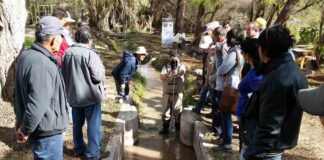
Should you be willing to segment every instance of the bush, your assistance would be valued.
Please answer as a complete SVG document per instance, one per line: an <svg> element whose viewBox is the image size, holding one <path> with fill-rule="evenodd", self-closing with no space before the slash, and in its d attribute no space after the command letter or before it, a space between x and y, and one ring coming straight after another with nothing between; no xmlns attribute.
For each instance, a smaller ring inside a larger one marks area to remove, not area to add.
<svg viewBox="0 0 324 160"><path fill-rule="evenodd" d="M23 43L24 48L29 48L34 41L35 41L35 37L33 36L25 36L24 45Z"/></svg>
<svg viewBox="0 0 324 160"><path fill-rule="evenodd" d="M300 38L300 43L311 43L316 41L317 39L317 28L315 27L311 27L311 26L309 27L302 27L299 32Z"/></svg>
<svg viewBox="0 0 324 160"><path fill-rule="evenodd" d="M190 106L191 105L195 105L196 103L196 102L193 97L193 95L194 95L197 88L196 83L196 76L195 76L191 74L186 74L184 88L184 93L183 91L184 96L183 103L184 107Z"/></svg>
<svg viewBox="0 0 324 160"><path fill-rule="evenodd" d="M164 65L166 65L168 62L169 57L166 55L159 55L155 58L157 59L153 61L152 64L152 65L156 70L161 71Z"/></svg>
<svg viewBox="0 0 324 160"><path fill-rule="evenodd" d="M141 76L139 72L136 72L132 78L131 89L131 98L134 105L137 109L140 115L142 114L143 103L143 99L145 94L146 79L142 76Z"/></svg>

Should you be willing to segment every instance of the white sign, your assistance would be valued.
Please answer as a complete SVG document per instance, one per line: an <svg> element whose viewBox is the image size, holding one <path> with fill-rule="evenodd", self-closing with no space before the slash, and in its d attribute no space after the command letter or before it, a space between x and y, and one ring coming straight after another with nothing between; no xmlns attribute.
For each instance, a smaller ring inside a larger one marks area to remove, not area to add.
<svg viewBox="0 0 324 160"><path fill-rule="evenodd" d="M173 34L174 36L173 29L174 27L173 22L173 18L162 18L162 47L172 47L173 43Z"/></svg>

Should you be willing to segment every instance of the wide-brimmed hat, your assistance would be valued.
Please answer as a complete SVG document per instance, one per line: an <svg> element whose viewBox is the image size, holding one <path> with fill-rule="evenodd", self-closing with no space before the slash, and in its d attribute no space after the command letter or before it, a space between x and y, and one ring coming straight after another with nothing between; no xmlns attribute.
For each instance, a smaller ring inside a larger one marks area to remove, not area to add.
<svg viewBox="0 0 324 160"><path fill-rule="evenodd" d="M324 91L324 84L323 84L316 88L307 89L303 89L298 92L298 99L302 109L308 113L312 115L315 115L324 116L324 97L323 99Z"/></svg>
<svg viewBox="0 0 324 160"><path fill-rule="evenodd" d="M206 49L213 43L213 40L211 36L203 36L200 42L199 47L199 48Z"/></svg>
<svg viewBox="0 0 324 160"><path fill-rule="evenodd" d="M148 54L145 47L143 46L139 46L138 48L137 46L137 50L133 53L139 54L148 55Z"/></svg>
<svg viewBox="0 0 324 160"><path fill-rule="evenodd" d="M74 23L75 22L74 18L73 20L69 12L68 11L66 12L68 16L66 18L66 22L70 23Z"/></svg>

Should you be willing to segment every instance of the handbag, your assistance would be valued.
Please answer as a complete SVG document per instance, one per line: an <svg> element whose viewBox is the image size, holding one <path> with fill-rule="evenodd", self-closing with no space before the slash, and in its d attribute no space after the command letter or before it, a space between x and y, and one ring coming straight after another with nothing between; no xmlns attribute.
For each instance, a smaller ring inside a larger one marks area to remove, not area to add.
<svg viewBox="0 0 324 160"><path fill-rule="evenodd" d="M233 114L235 114L236 108L238 102L239 96L240 95L237 89L233 87L230 85L226 85L224 89L221 97L219 103L219 109L223 112L229 112ZM236 63L238 64L239 72L241 72L241 67L238 52L235 48L236 58ZM227 83L228 75L227 73L225 80ZM241 80L241 73L239 75Z"/></svg>

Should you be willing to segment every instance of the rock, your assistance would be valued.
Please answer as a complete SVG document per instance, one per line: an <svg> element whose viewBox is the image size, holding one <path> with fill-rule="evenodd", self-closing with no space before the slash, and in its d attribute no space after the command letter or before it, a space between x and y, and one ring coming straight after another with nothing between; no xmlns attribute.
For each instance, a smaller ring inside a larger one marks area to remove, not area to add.
<svg viewBox="0 0 324 160"><path fill-rule="evenodd" d="M12 101L13 90L14 86L15 78L15 60L22 48L24 40L25 29L25 25L27 17L27 13L25 5L25 0L0 0L0 97L1 95L0 102L0 107L3 103L3 99L5 101Z"/></svg>

